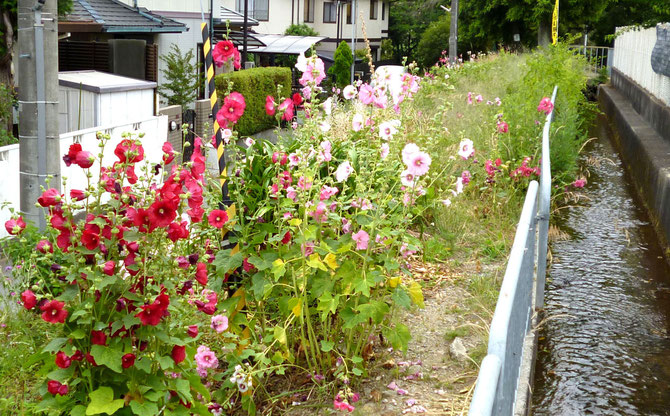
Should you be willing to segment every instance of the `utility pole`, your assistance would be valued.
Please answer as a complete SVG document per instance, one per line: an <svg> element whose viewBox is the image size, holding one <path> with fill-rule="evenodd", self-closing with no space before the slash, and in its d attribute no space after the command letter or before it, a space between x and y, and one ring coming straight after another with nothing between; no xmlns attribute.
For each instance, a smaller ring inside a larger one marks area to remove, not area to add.
<svg viewBox="0 0 670 416"><path fill-rule="evenodd" d="M57 0L18 0L19 84L19 110L20 188L20 210L26 218L38 224L42 231L47 223L42 209L35 207L36 200L42 193L41 186L46 187L46 176L53 176L50 187L60 189L61 185L58 116L58 37Z"/></svg>
<svg viewBox="0 0 670 416"><path fill-rule="evenodd" d="M247 47L248 25L248 8L249 0L244 0L244 9L243 32L243 41L242 64L242 69L246 69L247 57Z"/></svg>
<svg viewBox="0 0 670 416"><path fill-rule="evenodd" d="M352 2L351 9L352 7L352 44L351 48L353 57L351 68L351 75L350 79L353 86L354 81L356 58L356 37L357 33L356 18L356 0L351 0ZM390 16L390 9L389 14ZM389 5L390 8L390 2Z"/></svg>
<svg viewBox="0 0 670 416"><path fill-rule="evenodd" d="M459 0L451 0L451 18L450 25L449 48L449 61L454 65L458 60L457 44L458 36L458 22L459 4Z"/></svg>

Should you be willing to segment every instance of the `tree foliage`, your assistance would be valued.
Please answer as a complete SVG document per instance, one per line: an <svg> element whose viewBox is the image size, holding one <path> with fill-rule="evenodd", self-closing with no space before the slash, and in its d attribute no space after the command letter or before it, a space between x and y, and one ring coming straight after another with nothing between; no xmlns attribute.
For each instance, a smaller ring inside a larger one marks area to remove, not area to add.
<svg viewBox="0 0 670 416"><path fill-rule="evenodd" d="M293 24L288 27L287 28L284 33L285 35L308 36L319 36L318 32L311 27L303 23L304 24Z"/></svg>
<svg viewBox="0 0 670 416"><path fill-rule="evenodd" d="M424 67L429 67L435 64L441 56L441 51L448 49L450 29L450 22L448 18L442 18L442 19L432 22L423 34L417 48L417 62Z"/></svg>
<svg viewBox="0 0 670 416"><path fill-rule="evenodd" d="M397 0L390 3L389 22L389 37L393 43L393 54L397 62L401 62L404 57L408 57L410 62L416 59L417 48L420 40L423 33L432 22L437 20L446 13L446 12L438 6L442 5L446 7L450 5L450 0Z"/></svg>
<svg viewBox="0 0 670 416"><path fill-rule="evenodd" d="M328 70L328 74L334 77L334 81L338 87L343 87L349 84L351 75L351 66L353 62L353 58L351 49L345 41L342 41L338 46L334 54L334 63Z"/></svg>
<svg viewBox="0 0 670 416"><path fill-rule="evenodd" d="M190 105L196 98L198 89L202 83L202 79L198 75L198 70L197 65L193 63L194 59L193 48L183 53L177 44L172 44L172 50L167 54L159 58L166 64L167 68L161 71L165 77L166 81L158 87L159 93L167 99L169 105L181 105L183 109Z"/></svg>

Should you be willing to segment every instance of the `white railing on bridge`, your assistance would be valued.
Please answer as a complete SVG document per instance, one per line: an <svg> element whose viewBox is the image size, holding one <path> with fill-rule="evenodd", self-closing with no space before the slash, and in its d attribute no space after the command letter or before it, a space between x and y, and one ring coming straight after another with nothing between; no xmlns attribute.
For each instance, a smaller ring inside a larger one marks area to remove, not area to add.
<svg viewBox="0 0 670 416"><path fill-rule="evenodd" d="M617 28L617 34L614 47L615 51L613 67L634 81L666 104L670 106L670 77L659 74L653 71L651 64L651 58L652 52L657 40L657 29L655 27L646 29L624 28Z"/></svg>
<svg viewBox="0 0 670 416"><path fill-rule="evenodd" d="M150 116L130 122L114 125L102 126L60 134L60 156L67 154L69 148L72 143L80 143L83 149L96 155L100 152L95 134L99 131L110 134L111 138L106 147L103 159L104 166L111 166L116 159L114 152L115 147L122 139L121 134L126 133L145 133L141 139L145 153L145 163L161 163L162 157L162 145L167 139L167 116ZM20 207L19 164L19 144L0 147L0 203L8 202L18 212ZM87 179L83 169L74 164L69 167L61 160L61 175L67 178L67 192L71 189L85 189L87 185ZM0 224L4 224L11 216L8 208L0 209ZM93 175L90 182L97 183L99 177L97 161L90 170ZM0 238L8 235L4 227L0 227ZM136 172L139 176L139 167Z"/></svg>
<svg viewBox="0 0 670 416"><path fill-rule="evenodd" d="M611 73L611 69L614 61L614 49L610 47L598 46L594 46L574 45L569 48L579 54L584 56L589 64L589 68L594 72L598 72L604 68L606 68L608 75Z"/></svg>
<svg viewBox="0 0 670 416"><path fill-rule="evenodd" d="M528 388L520 378L521 363L531 357L524 357L524 343L531 330L533 312L543 306L546 265L547 243L551 189L551 172L549 152L549 134L554 111L547 116L543 131L540 185L537 181L530 182L524 203L493 318L490 327L488 352L481 365L469 411L469 416L510 416L514 413L518 390ZM555 86L551 99L553 104L558 90Z"/></svg>

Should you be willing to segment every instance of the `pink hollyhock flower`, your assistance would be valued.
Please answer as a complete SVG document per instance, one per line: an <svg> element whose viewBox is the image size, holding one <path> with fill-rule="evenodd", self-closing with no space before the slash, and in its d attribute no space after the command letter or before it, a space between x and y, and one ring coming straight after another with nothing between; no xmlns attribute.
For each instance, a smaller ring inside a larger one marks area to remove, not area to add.
<svg viewBox="0 0 670 416"><path fill-rule="evenodd" d="M103 269L103 273L109 276L112 276L114 273L116 265L114 261L112 260L110 260L105 263L104 264Z"/></svg>
<svg viewBox="0 0 670 416"><path fill-rule="evenodd" d="M232 136L232 132L230 129L226 128L222 128L221 133L222 140L225 145L229 144Z"/></svg>
<svg viewBox="0 0 670 416"><path fill-rule="evenodd" d="M462 172L461 177L462 181L464 186L468 185L471 179L471 175L469 171L468 172L467 170Z"/></svg>
<svg viewBox="0 0 670 416"><path fill-rule="evenodd" d="M363 116L362 115L357 113L358 114L355 114L352 120L352 129L356 132L360 131L362 129L364 122Z"/></svg>
<svg viewBox="0 0 670 416"><path fill-rule="evenodd" d="M465 161L469 158L474 155L475 151L472 140L468 139L464 139L460 142L459 147L458 155L459 154Z"/></svg>
<svg viewBox="0 0 670 416"><path fill-rule="evenodd" d="M545 114L545 115L549 115L553 110L554 106L550 98L546 97L544 97L540 102L537 108L538 112L541 112Z"/></svg>
<svg viewBox="0 0 670 416"><path fill-rule="evenodd" d="M586 180L584 179L577 179L573 182L573 186L577 188L583 188L585 185L586 184Z"/></svg>
<svg viewBox="0 0 670 416"><path fill-rule="evenodd" d="M319 202L315 208L314 210L309 213L317 222L324 222L327 220L328 210L327 205L323 202Z"/></svg>
<svg viewBox="0 0 670 416"><path fill-rule="evenodd" d="M216 315L211 317L211 328L215 330L218 334L224 331L228 328L228 319L226 316L222 315Z"/></svg>
<svg viewBox="0 0 670 416"><path fill-rule="evenodd" d="M500 106L502 103L500 98L499 97L495 97L494 101L497 106Z"/></svg>
<svg viewBox="0 0 670 416"><path fill-rule="evenodd" d="M361 229L356 233L352 235L352 239L356 242L356 249L359 250L367 250L369 241L369 234L365 231Z"/></svg>
<svg viewBox="0 0 670 416"><path fill-rule="evenodd" d="M380 147L380 156L381 160L385 160L388 156L390 152L390 147L388 143L383 143Z"/></svg>
<svg viewBox="0 0 670 416"><path fill-rule="evenodd" d="M11 219L5 222L5 228L7 232L11 235L18 235L26 228L26 224L21 216Z"/></svg>
<svg viewBox="0 0 670 416"><path fill-rule="evenodd" d="M468 105L472 105L473 104L472 93L473 92L468 92L467 97L467 103Z"/></svg>
<svg viewBox="0 0 670 416"><path fill-rule="evenodd" d="M411 174L418 176L421 176L427 173L432 162L431 158L427 153L419 151L412 154L409 158L410 163L406 166Z"/></svg>
<svg viewBox="0 0 670 416"><path fill-rule="evenodd" d="M498 132L503 133L507 133L509 129L508 123L505 122L501 120L497 122L497 128Z"/></svg>
<svg viewBox="0 0 670 416"><path fill-rule="evenodd" d="M266 98L265 110L267 115L272 116L274 116L276 111L276 104L273 97L269 95Z"/></svg>
<svg viewBox="0 0 670 416"><path fill-rule="evenodd" d="M326 185L325 184L320 192L320 201L324 201L329 199L332 196L336 195L339 191L340 190L336 187L330 187Z"/></svg>
<svg viewBox="0 0 670 416"><path fill-rule="evenodd" d="M213 352L206 346L202 345L198 347L197 352L194 357L198 367L203 369L214 368L218 367L218 360L214 352Z"/></svg>
<svg viewBox="0 0 670 416"><path fill-rule="evenodd" d="M417 177L417 176L412 173L408 170L406 168L401 174L401 183L405 186L409 187L413 187L416 185Z"/></svg>
<svg viewBox="0 0 670 416"><path fill-rule="evenodd" d="M331 145L330 141L327 140L320 143L321 150L318 155L318 160L325 162L329 162L332 158L331 152L332 148L332 143Z"/></svg>
<svg viewBox="0 0 670 416"><path fill-rule="evenodd" d="M312 184L313 183L304 176L301 176L298 181L298 187L302 190L307 190L311 188Z"/></svg>
<svg viewBox="0 0 670 416"><path fill-rule="evenodd" d="M354 99L357 94L357 90L355 89L357 88L352 85L347 85L343 90L343 97L348 100Z"/></svg>
<svg viewBox="0 0 670 416"><path fill-rule="evenodd" d="M287 193L287 197L295 202L297 201L297 192L294 187L290 186L286 189Z"/></svg>
<svg viewBox="0 0 670 416"><path fill-rule="evenodd" d="M387 105L387 99L386 90L382 88L375 88L374 93L373 100L373 104L378 108L384 109Z"/></svg>
<svg viewBox="0 0 670 416"><path fill-rule="evenodd" d="M402 257L405 259L415 254L416 252L415 250L411 250L406 243L403 243L400 248L399 250Z"/></svg>
<svg viewBox="0 0 670 416"><path fill-rule="evenodd" d="M224 98L223 104L217 115L217 121L220 127L225 128L228 124L228 122L235 124L243 114L246 107L246 103L244 97L239 92L233 92Z"/></svg>
<svg viewBox="0 0 670 416"><path fill-rule="evenodd" d="M288 157L289 162L289 166L297 166L300 162L301 159L300 158L296 153L290 153Z"/></svg>
<svg viewBox="0 0 670 416"><path fill-rule="evenodd" d="M490 178L495 176L496 172L496 168L493 166L493 162L491 160L487 160L485 163L485 169L487 173L487 174Z"/></svg>
<svg viewBox="0 0 670 416"><path fill-rule="evenodd" d="M355 409L355 407L343 401L338 401L336 398L334 401L334 409L337 410L343 410L349 412L353 412Z"/></svg>
<svg viewBox="0 0 670 416"><path fill-rule="evenodd" d="M420 150L418 146L416 144L412 143L407 143L409 144L406 144L402 151L402 159L404 164L409 165L411 162L411 156L415 153L419 152Z"/></svg>
<svg viewBox="0 0 670 416"><path fill-rule="evenodd" d="M291 98L287 98L279 105L278 110L283 113L281 119L285 121L289 121L293 119L294 115L294 104Z"/></svg>
<svg viewBox="0 0 670 416"><path fill-rule="evenodd" d="M318 86L325 77L325 69L323 61L315 55L301 62L296 64L297 69L299 64L301 68L305 67L304 68L303 74L299 81L301 85L305 86L311 83L313 83Z"/></svg>
<svg viewBox="0 0 670 416"><path fill-rule="evenodd" d="M392 120L384 122L379 125L379 135L382 140L388 140L392 139L394 135L398 132L396 126L400 124L399 120Z"/></svg>
<svg viewBox="0 0 670 416"><path fill-rule="evenodd" d="M480 94L476 96L475 99L477 103L481 103L483 100L483 98L481 94Z"/></svg>
<svg viewBox="0 0 670 416"><path fill-rule="evenodd" d="M337 182L341 182L346 181L351 174L354 170L349 161L346 161L341 163L338 167L335 172L335 177L337 181Z"/></svg>
<svg viewBox="0 0 670 416"><path fill-rule="evenodd" d="M374 88L368 84L364 82L360 87L358 95L360 101L365 105L369 105L373 103L375 96Z"/></svg>
<svg viewBox="0 0 670 416"><path fill-rule="evenodd" d="M221 67L224 63L229 61L230 59L234 59L236 49L232 41L228 40L224 40L216 43L212 52L212 57L214 62L217 67Z"/></svg>
<svg viewBox="0 0 670 416"><path fill-rule="evenodd" d="M63 156L63 160L67 167L71 166L72 163L77 163L75 162L77 154L82 151L82 146L78 143L74 143L70 145L70 146L67 154Z"/></svg>
<svg viewBox="0 0 670 416"><path fill-rule="evenodd" d="M301 245L301 249L302 253L305 257L307 257L314 253L314 243L312 242L306 242Z"/></svg>

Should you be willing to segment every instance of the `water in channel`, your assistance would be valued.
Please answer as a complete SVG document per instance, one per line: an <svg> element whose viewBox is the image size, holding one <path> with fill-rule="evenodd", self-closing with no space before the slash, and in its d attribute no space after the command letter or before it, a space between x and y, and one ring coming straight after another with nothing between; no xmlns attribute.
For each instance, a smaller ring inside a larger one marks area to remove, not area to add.
<svg viewBox="0 0 670 416"><path fill-rule="evenodd" d="M605 118L600 118L594 129L599 138L590 144L585 156L596 162L589 167L591 174L583 193L590 199L577 207L565 209L555 224L571 238L552 243L553 262L549 270L550 281L547 285L545 317L550 317L541 330L533 396L533 415L559 415L670 415L670 268L662 257L662 252L648 218L609 139L609 130Z"/></svg>

